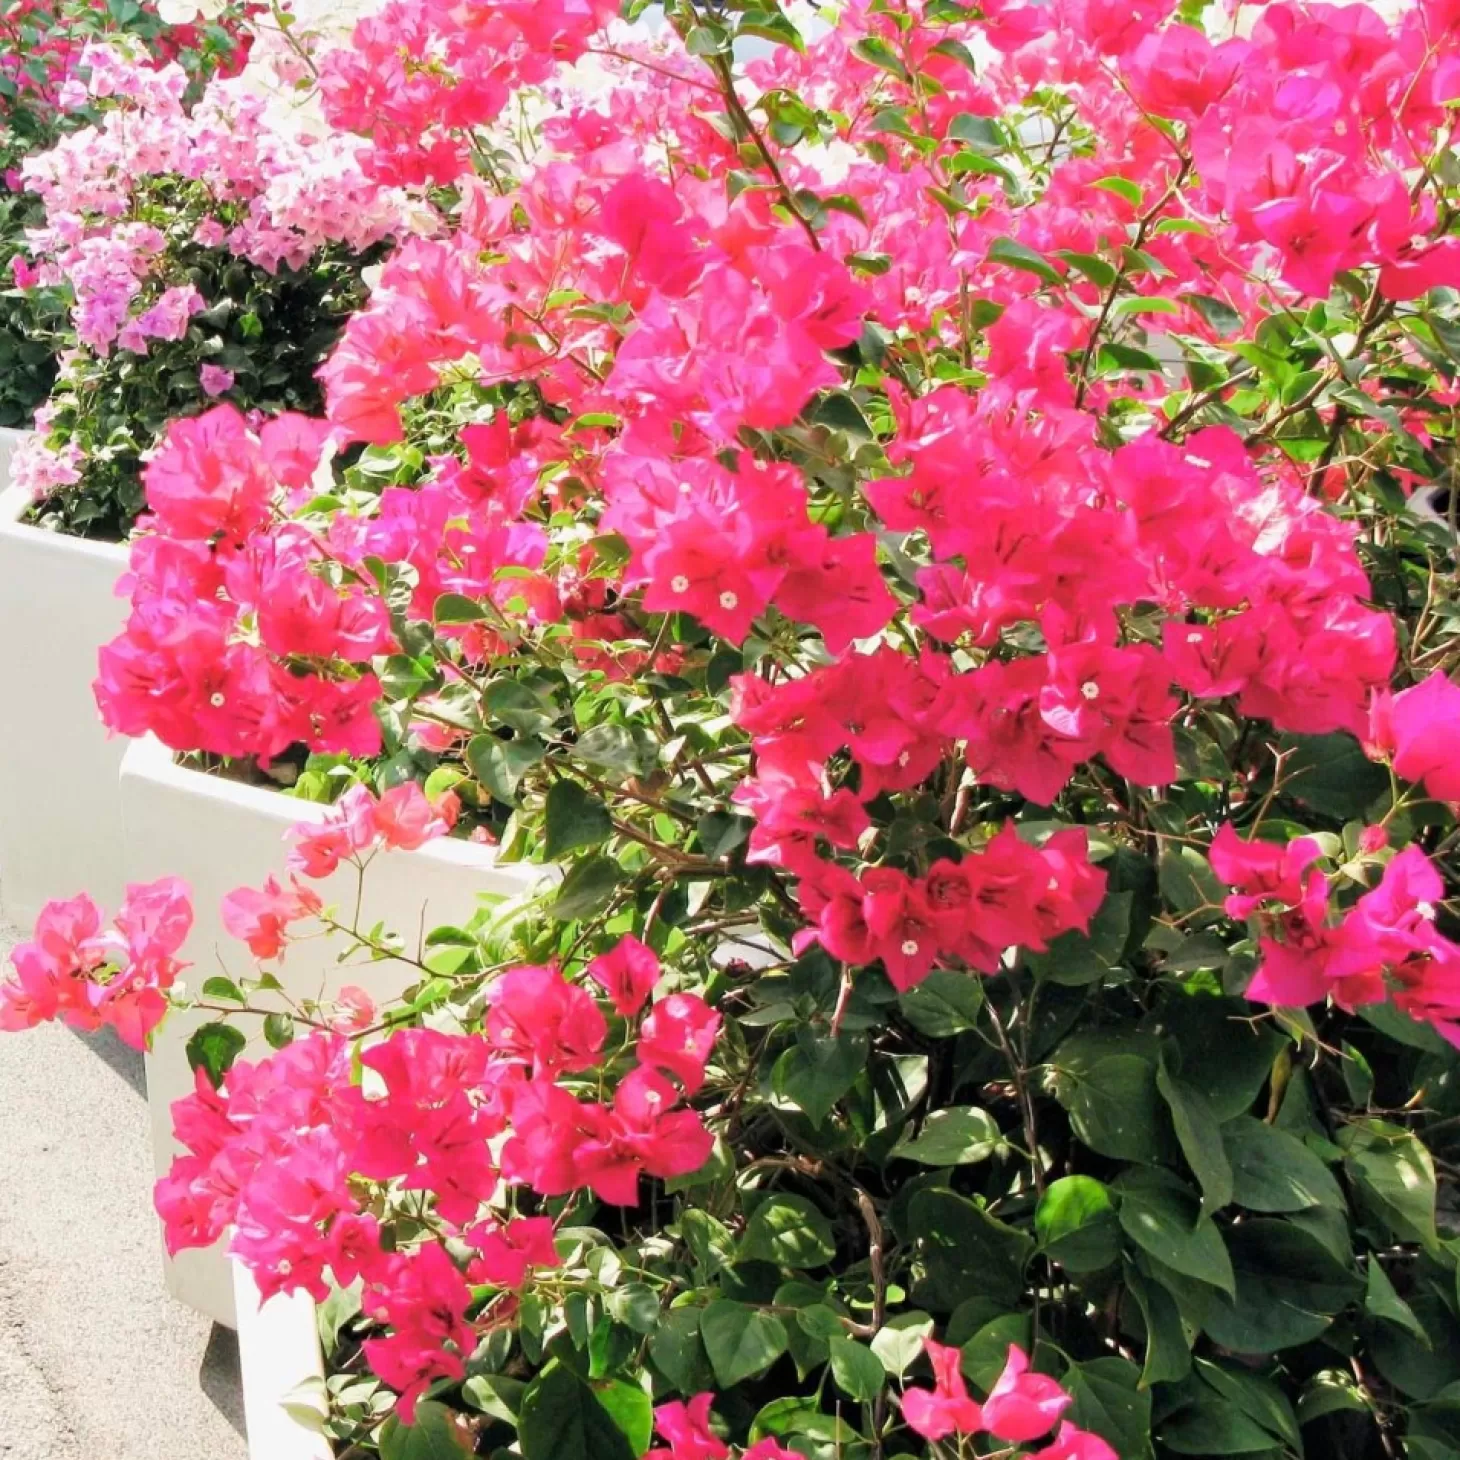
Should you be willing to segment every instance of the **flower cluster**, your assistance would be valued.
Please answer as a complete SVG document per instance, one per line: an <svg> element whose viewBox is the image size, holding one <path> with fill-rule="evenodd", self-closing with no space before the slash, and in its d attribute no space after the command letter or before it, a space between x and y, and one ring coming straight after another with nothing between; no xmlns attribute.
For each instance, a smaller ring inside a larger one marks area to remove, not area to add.
<svg viewBox="0 0 1460 1460"><path fill-rule="evenodd" d="M15 1031L58 1019L84 1033L110 1028L131 1047L141 1050L168 1010L167 992L187 966L178 957L193 923L189 888L177 879L167 878L151 884L129 886L123 906L111 927L104 926L102 913L86 895L47 905L40 913L31 939L12 949L13 977L0 982L0 1030Z"/></svg>
<svg viewBox="0 0 1460 1460"><path fill-rule="evenodd" d="M254 435L239 410L227 404L173 426L144 474L147 496L158 531L139 540L132 557L132 609L125 634L102 650L96 693L107 724L127 735L151 731L176 748L201 748L225 755L270 757L295 741L370 756L381 744L373 711L380 690L368 662L393 643L386 606L352 577L331 581L315 570L324 558L318 541L303 528L263 536L278 487L306 488L325 444L322 433L304 417L279 416Z"/></svg>
<svg viewBox="0 0 1460 1460"><path fill-rule="evenodd" d="M477 1332L467 1321L473 1283L520 1290L530 1269L556 1266L552 1222L542 1217L499 1218L488 1214L503 1187L557 1197L583 1188L619 1206L636 1206L642 1175L668 1179L700 1169L714 1144L698 1113L675 1107L701 1087L720 1021L696 994L675 993L653 1003L630 1035L635 1064L620 1074L609 1104L583 1098L574 1090L589 1079L599 1087L608 1070L608 1022L590 993L551 967L515 967L494 981L481 1034L454 1035L428 1029L398 1029L360 1053L364 1084L351 1076L351 1045L337 1033L317 1033L255 1063L235 1062L218 1091L200 1068L196 1093L174 1107L175 1134L187 1150L156 1190L170 1251L211 1245L232 1229L232 1250L255 1270L263 1292L306 1290L323 1302L330 1285L365 1280L365 1310L391 1333L366 1345L370 1366L401 1395L401 1415L409 1423L415 1399L438 1378L462 1378ZM428 1196L442 1235L469 1252L464 1270L438 1241L407 1252L384 1246L374 1196L389 1190ZM647 952L639 945L605 954L588 972L611 981L619 964ZM641 981L630 1007L638 1015L648 997ZM643 981L658 983L657 961Z"/></svg>
<svg viewBox="0 0 1460 1460"><path fill-rule="evenodd" d="M1010 1346L1005 1366L982 1406L969 1397L960 1366L961 1351L927 1339L923 1347L934 1371L934 1389L911 1389L904 1395L903 1412L910 1426L927 1440L940 1441L951 1435L970 1435L982 1432L1013 1445L1028 1445L1049 1434L1073 1400L1054 1379L1030 1370L1028 1355L1016 1346ZM1116 1460L1116 1453L1104 1440L1065 1422L1052 1443L1032 1454L1032 1460Z"/></svg>
<svg viewBox="0 0 1460 1460"><path fill-rule="evenodd" d="M184 106L189 78L176 62L160 67L135 61L113 46L91 45L84 54L88 97L103 110L99 123L73 132L48 151L26 158L22 181L46 203L46 224L30 234L30 248L37 262L25 277L32 286L69 281L74 292L73 321L80 344L102 357L115 347L146 355L149 340L180 338L189 317L208 306L194 287L169 284L163 266L172 235L186 224L195 243L245 259L272 273L283 264L298 270L323 246L338 243L358 252L393 233L409 232L412 216L405 196L370 183L355 163L363 144L344 133L300 131L271 110L249 73L213 81L197 105ZM198 185L200 203L162 226L135 220L135 202L152 179L183 179Z"/></svg>

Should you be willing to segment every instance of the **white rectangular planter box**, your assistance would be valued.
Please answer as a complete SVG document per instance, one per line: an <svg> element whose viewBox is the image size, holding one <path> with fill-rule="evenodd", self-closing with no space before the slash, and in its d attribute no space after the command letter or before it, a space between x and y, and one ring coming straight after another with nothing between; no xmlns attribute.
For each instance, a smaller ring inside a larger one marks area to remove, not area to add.
<svg viewBox="0 0 1460 1460"><path fill-rule="evenodd" d="M0 489L0 909L24 931L45 902L84 891L114 911L122 893L122 824L116 777L127 742L110 736L101 721L92 693L99 648L123 628L128 606L114 591L128 558L124 546L83 541L20 523L31 502L22 490ZM4 482L18 432L0 443Z"/></svg>
<svg viewBox="0 0 1460 1460"><path fill-rule="evenodd" d="M326 807L178 766L167 748L149 736L129 745L120 773L127 880L141 882L171 875L186 879L193 892L195 923L183 956L194 965L184 977L194 992L212 975L244 976L256 969L248 948L227 935L219 913L224 896L243 885L260 886L270 873L283 877L290 827L326 815ZM378 854L366 874L361 926L383 924L413 945L421 930L469 919L482 892L519 896L543 880L542 867L496 865L494 848L443 838L415 852ZM395 997L421 977L414 967L395 961L337 963L340 941L318 937L292 945L282 963L269 966L291 997L327 998L349 983L364 988L377 1002ZM158 1032L146 1065L155 1164L160 1177L180 1149L172 1135L171 1104L195 1088L184 1046L195 1029L218 1014L171 1015ZM192 1307L231 1327L234 1322L233 1282L222 1244L214 1249L185 1252L165 1265L169 1291ZM327 904L338 904L344 921L352 915L357 878L350 867L318 886ZM236 1021L251 1040L245 1059L268 1054L259 1017L250 1015Z"/></svg>
<svg viewBox="0 0 1460 1460"><path fill-rule="evenodd" d="M250 1460L333 1460L329 1440L299 1422L284 1406L302 1385L314 1381L323 1386L324 1370L317 1328L316 1308L308 1293L278 1294L262 1304L252 1276L239 1262L232 1263L246 1432Z"/></svg>

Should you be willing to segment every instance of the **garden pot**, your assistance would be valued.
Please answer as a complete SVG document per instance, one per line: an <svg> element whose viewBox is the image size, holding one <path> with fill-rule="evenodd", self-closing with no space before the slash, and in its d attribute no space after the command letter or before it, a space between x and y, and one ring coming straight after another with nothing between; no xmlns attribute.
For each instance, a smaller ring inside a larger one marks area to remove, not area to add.
<svg viewBox="0 0 1460 1460"><path fill-rule="evenodd" d="M92 697L99 648L123 628L128 606L114 591L128 558L123 545L87 542L21 523L31 500L20 489L0 487L0 907L10 922L27 929L44 902L85 891L110 910L115 908L122 893L122 824L116 777L127 741L108 734ZM8 480L10 455L25 433L8 431L0 445L0 484Z"/></svg>
<svg viewBox="0 0 1460 1460"><path fill-rule="evenodd" d="M324 1376L315 1305L307 1293L278 1294L263 1303L249 1271L237 1262L232 1263L246 1432L250 1460L332 1460L332 1449L326 1438L300 1421L285 1405L300 1403L302 1395L316 1389L323 1393Z"/></svg>
<svg viewBox="0 0 1460 1460"><path fill-rule="evenodd" d="M148 881L171 875L186 879L193 892L195 922L182 956L193 964L184 977L193 994L213 975L246 976L255 969L247 947L229 937L221 922L221 900L242 885L260 886L269 874L284 875L287 832L294 824L324 817L326 807L177 765L169 749L149 736L129 745L119 777L125 827L125 868L129 881ZM542 867L497 865L495 849L455 839L441 839L415 852L390 852L376 856L365 879L361 927L381 924L412 942L419 934L446 923L466 921L476 909L479 894L522 895L544 879ZM291 999L329 997L347 984L363 988L378 1002L391 999L420 978L419 971L400 961L338 963L339 941L314 936L290 946L283 962L269 965ZM185 1048L195 1028L220 1014L196 1011L171 1016L157 1032L146 1065L156 1171L164 1175L179 1149L172 1136L170 1105L195 1087ZM233 1325L233 1283L222 1246L183 1253L166 1264L167 1285L176 1297L218 1321ZM343 921L351 919L358 879L348 866L318 886L327 904L338 905ZM248 1015L235 1021L251 1041L245 1059L268 1054L259 1017Z"/></svg>

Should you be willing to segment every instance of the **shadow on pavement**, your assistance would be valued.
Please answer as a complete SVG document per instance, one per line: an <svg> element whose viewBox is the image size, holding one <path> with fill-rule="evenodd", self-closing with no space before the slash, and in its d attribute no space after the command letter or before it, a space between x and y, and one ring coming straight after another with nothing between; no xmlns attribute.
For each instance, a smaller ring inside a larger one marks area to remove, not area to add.
<svg viewBox="0 0 1460 1460"><path fill-rule="evenodd" d="M199 1371L199 1384L202 1391L233 1429L241 1436L245 1435L238 1341L235 1331L214 1323Z"/></svg>
<svg viewBox="0 0 1460 1460"><path fill-rule="evenodd" d="M143 1055L120 1041L112 1031L105 1029L89 1035L71 1031L95 1055L130 1086L133 1092L145 1100L146 1092Z"/></svg>

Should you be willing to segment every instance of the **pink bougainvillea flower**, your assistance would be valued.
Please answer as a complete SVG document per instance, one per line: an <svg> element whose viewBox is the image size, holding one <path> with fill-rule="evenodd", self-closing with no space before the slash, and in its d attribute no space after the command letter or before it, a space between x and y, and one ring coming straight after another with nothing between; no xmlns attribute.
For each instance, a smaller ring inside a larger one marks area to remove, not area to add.
<svg viewBox="0 0 1460 1460"><path fill-rule="evenodd" d="M688 1097L696 1094L703 1084L706 1066L714 1047L722 1023L721 1016L696 994L675 993L656 1002L641 1027L636 1053L641 1064L676 1076Z"/></svg>
<svg viewBox="0 0 1460 1460"><path fill-rule="evenodd" d="M668 1448L650 1450L644 1460L729 1460L730 1449L714 1432L710 1425L710 1412L715 1397L710 1393L700 1393L687 1402L673 1401L654 1409L654 1427L659 1436L667 1442Z"/></svg>
<svg viewBox="0 0 1460 1460"><path fill-rule="evenodd" d="M1017 1347L1010 1345L1005 1367L983 1405L981 1426L1003 1439L1016 1444L1025 1444L1049 1433L1073 1400L1052 1378L1030 1371L1028 1356Z"/></svg>
<svg viewBox="0 0 1460 1460"><path fill-rule="evenodd" d="M225 394L234 387L235 373L231 370L205 362L200 369L200 385L205 395L215 398Z"/></svg>
<svg viewBox="0 0 1460 1460"><path fill-rule="evenodd" d="M652 949L631 935L625 935L608 953L597 956L587 966L587 974L603 988L616 1011L626 1018L632 1018L644 1007L660 977L661 971L659 959Z"/></svg>
<svg viewBox="0 0 1460 1460"><path fill-rule="evenodd" d="M1029 1460L1119 1460L1117 1452L1101 1437L1080 1429L1066 1421L1061 1426L1054 1441L1049 1445L1030 1454Z"/></svg>
<svg viewBox="0 0 1460 1460"><path fill-rule="evenodd" d="M256 959L265 960L282 958L288 940L290 924L319 914L323 906L319 895L293 878L287 887L271 874L261 889L239 888L224 898L221 912L224 926L231 936L246 942Z"/></svg>
<svg viewBox="0 0 1460 1460"><path fill-rule="evenodd" d="M489 1222L479 1225L467 1233L467 1241L477 1251L468 1268L468 1275L474 1281L505 1289L516 1289L522 1286L530 1269L558 1267L560 1262L554 1242L554 1225L550 1217L516 1218L506 1223Z"/></svg>
<svg viewBox="0 0 1460 1460"><path fill-rule="evenodd" d="M1443 673L1436 671L1414 686L1392 696L1386 692L1377 693L1372 704L1367 738L1373 751L1388 758L1397 774L1407 780L1422 783L1427 791L1438 800L1460 803L1460 759L1454 751L1460 736L1460 688Z"/></svg>
<svg viewBox="0 0 1460 1460"><path fill-rule="evenodd" d="M961 1350L925 1339L924 1352L932 1364L935 1383L933 1390L910 1388L903 1395L903 1416L909 1426L924 1439L936 1442L954 1434L971 1434L983 1428L982 1409L969 1395L960 1368Z"/></svg>
<svg viewBox="0 0 1460 1460"><path fill-rule="evenodd" d="M536 1076L585 1070L597 1063L607 1034L607 1022L589 992L565 979L555 967L520 966L508 971L491 986L483 1036L492 1048L531 1067Z"/></svg>

